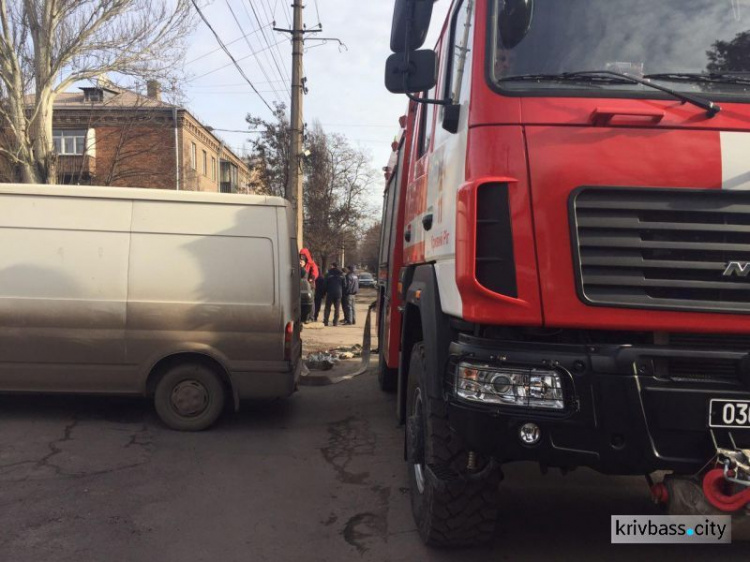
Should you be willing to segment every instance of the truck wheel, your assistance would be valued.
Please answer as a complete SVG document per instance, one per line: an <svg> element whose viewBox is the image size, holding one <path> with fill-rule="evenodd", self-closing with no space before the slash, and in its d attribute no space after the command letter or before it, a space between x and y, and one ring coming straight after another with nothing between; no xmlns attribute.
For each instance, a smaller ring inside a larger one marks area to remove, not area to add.
<svg viewBox="0 0 750 562"><path fill-rule="evenodd" d="M156 386L154 397L155 408L159 416L168 427L181 431L199 431L207 428L215 422L223 411L226 395L225 388L218 374L210 368L199 363L184 363L171 368L161 377Z"/></svg>
<svg viewBox="0 0 750 562"><path fill-rule="evenodd" d="M398 375L398 369L393 369L388 367L381 352L379 354L378 379L379 386L382 391L390 393L394 392L396 390Z"/></svg>
<svg viewBox="0 0 750 562"><path fill-rule="evenodd" d="M419 343L414 346L411 356L407 394L408 403L406 437L406 444L413 515L422 540L426 545L448 547L472 546L488 542L493 538L497 517L497 495L499 483L499 474L496 470L483 477L466 478L467 453L459 438L449 427L445 401L429 398L425 390L425 381L427 369L423 344ZM444 476L439 482L435 477L434 473Z"/></svg>

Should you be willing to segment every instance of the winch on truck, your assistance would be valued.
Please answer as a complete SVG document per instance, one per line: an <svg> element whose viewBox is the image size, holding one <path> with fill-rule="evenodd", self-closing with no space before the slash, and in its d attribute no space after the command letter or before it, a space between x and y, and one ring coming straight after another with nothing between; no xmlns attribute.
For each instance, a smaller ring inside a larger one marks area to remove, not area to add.
<svg viewBox="0 0 750 562"><path fill-rule="evenodd" d="M491 539L498 513L495 499L503 463L529 461L565 470L582 466L613 475L647 475L654 498L667 504L670 513L747 513L750 498L750 240L750 0L453 0L434 50L423 49L432 12L432 0L396 0L385 80L388 90L411 98L387 172L379 278L380 385L397 393L397 416L404 426L414 516L422 538L432 545L466 545ZM655 471L670 471L663 483L649 481Z"/></svg>

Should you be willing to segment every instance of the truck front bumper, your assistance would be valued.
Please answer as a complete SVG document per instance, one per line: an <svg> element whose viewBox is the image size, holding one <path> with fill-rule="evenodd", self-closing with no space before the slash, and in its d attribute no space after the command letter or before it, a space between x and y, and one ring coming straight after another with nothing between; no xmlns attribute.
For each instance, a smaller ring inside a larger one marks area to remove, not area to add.
<svg viewBox="0 0 750 562"><path fill-rule="evenodd" d="M445 388L449 405L449 422L470 449L493 457L502 463L523 460L536 461L549 466L566 467L587 466L607 474L642 474L658 470L671 470L685 474L695 473L705 466L716 452L716 446L730 446L732 438L740 448L750 448L750 425L745 429L708 429L710 399L750 400L750 355L743 352L709 349L681 349L655 346L538 344L501 341L462 336L452 346ZM478 364L524 366L559 369L565 376L565 409L555 410L466 402L455 393L455 366L466 361ZM708 360L737 365L736 377L710 377L687 380L671 376L665 365L674 360ZM526 446L519 437L521 427L529 422L539 427L541 436L537 443Z"/></svg>

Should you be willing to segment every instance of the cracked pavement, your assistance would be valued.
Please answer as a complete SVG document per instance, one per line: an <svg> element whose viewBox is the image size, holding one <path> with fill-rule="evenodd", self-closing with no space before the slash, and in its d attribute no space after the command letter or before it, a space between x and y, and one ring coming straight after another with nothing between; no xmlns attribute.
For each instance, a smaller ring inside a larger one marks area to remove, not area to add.
<svg viewBox="0 0 750 562"><path fill-rule="evenodd" d="M563 477L554 471L543 477L536 465L522 464L508 467L501 487L502 519L492 548L443 552L422 547L411 517L408 484L403 457L402 429L396 426L394 397L380 393L373 371L343 384L321 387L304 387L292 399L271 403L247 403L239 414L226 416L215 429L200 433L174 433L160 424L147 401L124 398L0 396L0 562L238 561L350 561L481 560L670 559L677 551L673 545L609 545L610 514L659 514L649 499L642 478L607 478L582 469ZM720 554L723 560L748 560L750 542L738 542L728 547L701 545L678 549L683 561L706 560Z"/></svg>

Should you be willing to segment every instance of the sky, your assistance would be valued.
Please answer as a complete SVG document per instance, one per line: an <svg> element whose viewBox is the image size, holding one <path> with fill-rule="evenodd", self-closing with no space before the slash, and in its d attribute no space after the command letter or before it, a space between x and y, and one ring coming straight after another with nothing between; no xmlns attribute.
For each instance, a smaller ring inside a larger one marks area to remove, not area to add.
<svg viewBox="0 0 750 562"><path fill-rule="evenodd" d="M390 144L399 130L398 119L407 109L407 97L389 93L383 85L384 65L390 52L389 45L393 0L304 0L303 21L309 30L322 23L322 33L307 33L304 63L308 92L303 102L304 121L310 126L317 119L326 131L345 134L351 142L369 153L376 171L386 165L391 152ZM282 101L289 107L289 78L291 74L291 47L289 35L272 30L272 21L276 20L276 27L291 28L291 0L214 0L202 3L204 14L267 103ZM185 67L188 77L185 87L186 107L205 124L210 126L238 153L248 149L252 134L219 130L247 130L245 116L249 113L264 118L271 117L268 108L237 71L205 25L201 21L189 42ZM433 47L451 0L437 0L426 47ZM339 39L345 47L335 41L321 42L318 37Z"/></svg>

